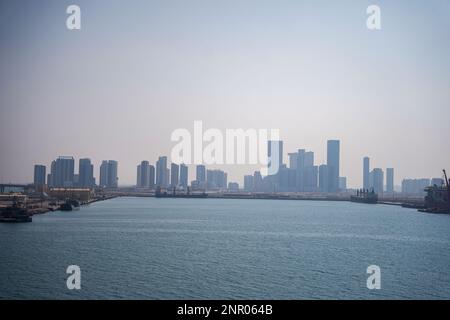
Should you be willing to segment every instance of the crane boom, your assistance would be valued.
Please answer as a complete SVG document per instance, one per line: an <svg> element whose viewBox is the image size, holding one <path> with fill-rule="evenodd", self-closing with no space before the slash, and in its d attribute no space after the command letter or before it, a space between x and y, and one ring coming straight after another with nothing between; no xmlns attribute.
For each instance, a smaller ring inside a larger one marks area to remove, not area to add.
<svg viewBox="0 0 450 320"><path fill-rule="evenodd" d="M449 188L449 183L445 169L443 169L444 176L445 180L445 183L448 190Z"/></svg>

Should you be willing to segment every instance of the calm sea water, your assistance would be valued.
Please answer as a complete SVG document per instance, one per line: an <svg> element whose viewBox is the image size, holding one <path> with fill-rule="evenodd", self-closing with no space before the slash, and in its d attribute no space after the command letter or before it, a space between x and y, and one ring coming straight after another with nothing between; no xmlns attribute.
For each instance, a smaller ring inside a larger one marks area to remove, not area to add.
<svg viewBox="0 0 450 320"><path fill-rule="evenodd" d="M450 215L433 215L393 206L356 204L345 202L191 199L119 198L93 204L75 212L58 212L34 217L33 224L0 224L0 298L28 298L153 299L349 299L412 298L437 299L450 299ZM81 291L71 291L66 288L66 267L77 264L81 269ZM381 290L368 290L366 268L373 263L381 268Z"/></svg>

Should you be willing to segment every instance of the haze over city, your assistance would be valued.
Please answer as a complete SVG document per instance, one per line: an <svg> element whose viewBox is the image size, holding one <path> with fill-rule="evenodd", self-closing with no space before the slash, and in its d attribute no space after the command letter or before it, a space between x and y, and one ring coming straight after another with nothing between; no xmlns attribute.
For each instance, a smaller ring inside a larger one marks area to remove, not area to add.
<svg viewBox="0 0 450 320"><path fill-rule="evenodd" d="M52 160L61 155L92 158L98 178L101 160L112 159L119 161L119 184L135 184L137 166L143 159L154 163L160 155L169 155L174 143L170 141L171 132L179 127L192 130L195 119L203 121L205 128L280 129L280 137L284 142L284 157L300 148L314 151L316 164L326 163L326 142L330 139L341 140L341 175L347 177L349 187L360 187L362 180L362 158L370 155L372 167L395 167L395 184L399 185L403 178L439 177L442 169L450 163L450 150L447 145L450 93L448 89L450 74L449 15L450 3L446 1L397 3L377 1L382 10L382 30L370 31L366 26L366 9L370 1L346 1L335 3L288 1L213 1L135 1L127 7L119 1L76 1L82 11L82 30L69 32L65 25L67 1L16 2L0 5L0 71L0 182L30 183L33 178L33 165L39 163L49 166ZM228 180L242 183L243 176L257 170L260 166L238 165L219 167L228 172ZM195 177L193 166L189 169L189 181Z"/></svg>

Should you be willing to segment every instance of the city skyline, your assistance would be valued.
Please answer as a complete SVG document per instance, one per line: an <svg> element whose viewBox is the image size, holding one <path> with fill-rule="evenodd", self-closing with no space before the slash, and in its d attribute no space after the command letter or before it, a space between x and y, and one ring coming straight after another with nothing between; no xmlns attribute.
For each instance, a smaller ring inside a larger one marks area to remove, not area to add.
<svg viewBox="0 0 450 320"><path fill-rule="evenodd" d="M267 155L269 166L273 165L273 158L281 163L276 173L265 176L259 171L244 175L241 180L228 180L228 173L213 166L192 165L196 171L190 171L189 166L183 163L168 162L168 156L159 156L154 166L147 160L142 160L137 166L135 184L129 185L119 184L118 162L114 160L103 160L100 166L99 187L114 188L125 186L134 186L138 188L154 189L158 187L165 188L181 188L185 191L188 186L197 190L231 189L236 190L263 192L296 192L333 193L356 189L373 190L377 193L384 193L391 194L398 191L416 194L422 193L425 186L442 184L444 180L435 177L423 178L402 178L401 184L395 184L394 168L390 167L384 169L376 167L371 170L370 158L366 156L362 158L361 172L363 177L358 187L347 187L347 177L340 175L340 140L327 140L327 158L326 163L316 163L314 159L314 151L308 151L299 148L297 152L287 152L288 158L284 158L283 153L284 140L268 141L267 148ZM49 187L96 187L94 172L94 166L89 158L79 159L78 173L75 173L75 159L70 156L60 156L52 162L46 179ZM45 184L46 165L34 164L34 185L38 187Z"/></svg>
<svg viewBox="0 0 450 320"><path fill-rule="evenodd" d="M3 5L0 14L1 49L0 108L0 182L29 183L33 174L33 165L37 163L49 165L56 155L70 154L77 159L89 157L95 166L95 176L99 178L99 164L104 159L116 159L121 165L120 184L133 185L136 179L136 166L143 158L153 162L161 155L170 155L170 134L177 128L191 129L194 120L202 120L208 128L280 128L280 139L284 141L284 150L294 152L299 148L313 150L316 163L326 163L325 140L336 139L341 141L341 175L347 177L348 187L359 187L363 173L359 169L362 157L370 156L379 168L395 168L395 186L404 178L437 177L450 161L444 130L450 117L448 84L450 80L450 45L441 39L449 39L449 2L435 1L429 3L381 1L383 28L375 32L366 28L366 3L354 1L331 3L288 1L255 6L251 3L221 2L220 15L215 7L203 1L164 3L139 0L129 7L112 0L106 8L100 3L80 0L78 4L83 12L83 29L69 32L65 26L66 4L51 1L31 2L17 1ZM243 183L243 176L258 169L253 166L218 166L229 174L228 180ZM190 179L194 168L189 167ZM172 10L174 3L179 10Z"/></svg>

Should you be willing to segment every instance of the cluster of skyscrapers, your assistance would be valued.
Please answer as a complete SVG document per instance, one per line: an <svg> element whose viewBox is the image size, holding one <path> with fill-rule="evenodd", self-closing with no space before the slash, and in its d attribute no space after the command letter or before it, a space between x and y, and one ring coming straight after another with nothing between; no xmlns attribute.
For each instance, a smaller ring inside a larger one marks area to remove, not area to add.
<svg viewBox="0 0 450 320"><path fill-rule="evenodd" d="M376 194L381 194L385 192L388 193L394 193L394 168L386 168L386 189L384 182L384 171L380 168L375 168L372 170L370 170L370 157L363 157L363 188L367 190L373 190Z"/></svg>
<svg viewBox="0 0 450 320"><path fill-rule="evenodd" d="M137 167L137 173L136 186L139 188L148 188L152 189L157 187L164 188L174 188L186 190L188 186L188 166L184 164L171 163L170 168L168 166L167 156L162 156L157 159L156 166L151 165L148 161L142 161ZM196 168L196 180L191 181L191 185L192 189L211 190L223 190L227 189L227 174L220 170L206 170L205 165L198 165Z"/></svg>
<svg viewBox="0 0 450 320"><path fill-rule="evenodd" d="M315 165L314 158L314 152L300 149L292 153L288 153L289 159L289 165L285 165L283 157L283 141L268 141L268 157L273 160L272 149L279 151L278 158L279 168L277 173L263 177L260 171L256 171L253 175L248 175L244 177L244 190L250 192L326 192L333 193L346 188L346 177L340 177L340 140L329 140L327 143L327 164Z"/></svg>
<svg viewBox="0 0 450 320"><path fill-rule="evenodd" d="M71 157L62 156L51 162L50 173L46 174L46 166L42 165L35 165L34 170L34 184L37 186L47 185L52 188L72 188L76 187L85 188L91 188L96 186L96 180L94 176L94 167L89 158L79 159L78 174L75 174L75 159ZM117 188L118 184L118 162L113 160L104 160L100 166L100 177L99 186L106 188Z"/></svg>

